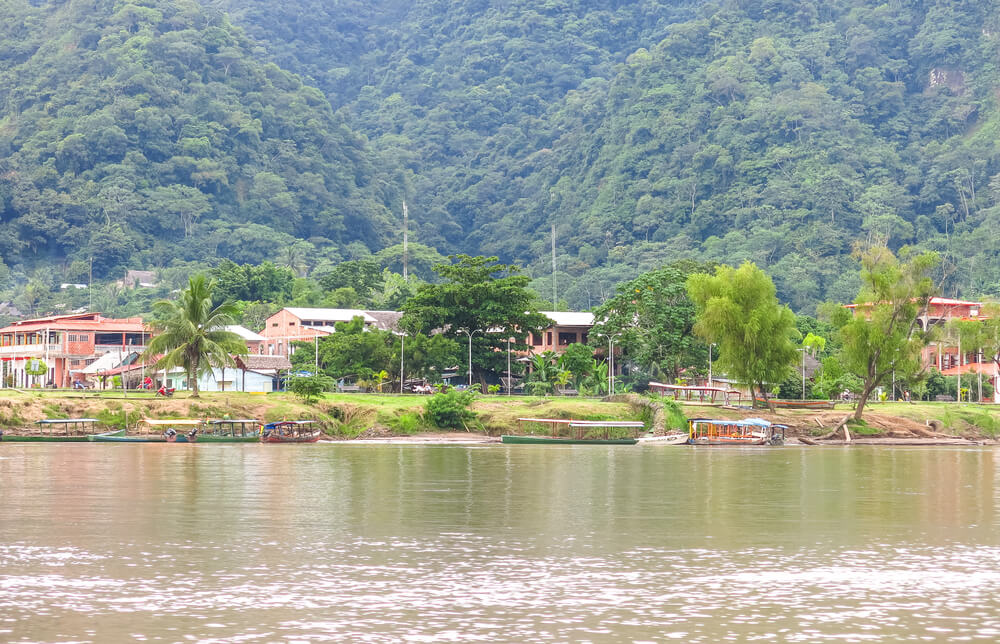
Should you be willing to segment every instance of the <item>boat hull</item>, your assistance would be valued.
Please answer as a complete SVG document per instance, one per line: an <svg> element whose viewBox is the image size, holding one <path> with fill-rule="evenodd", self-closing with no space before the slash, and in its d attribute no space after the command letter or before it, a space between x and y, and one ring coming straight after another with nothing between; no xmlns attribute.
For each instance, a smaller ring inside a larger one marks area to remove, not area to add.
<svg viewBox="0 0 1000 644"><path fill-rule="evenodd" d="M199 434L197 437L197 443L257 443L261 441L258 435L251 436L219 436L207 434Z"/></svg>
<svg viewBox="0 0 1000 644"><path fill-rule="evenodd" d="M527 436L501 435L501 442L505 444L552 444L595 445L635 445L638 441L634 438L610 439L579 439L537 436Z"/></svg>
<svg viewBox="0 0 1000 644"><path fill-rule="evenodd" d="M764 445L768 444L768 440L761 438L716 438L710 439L696 438L694 439L689 439L688 443L692 445L715 446L724 446L728 445L733 446L751 446Z"/></svg>
<svg viewBox="0 0 1000 644"><path fill-rule="evenodd" d="M9 442L91 442L98 436L111 436L113 435L124 436L125 429L97 434L74 436L52 436L30 435L20 435L22 436L4 434L0 437L0 441Z"/></svg>
<svg viewBox="0 0 1000 644"><path fill-rule="evenodd" d="M271 444L313 443L318 442L321 433L317 432L315 434L303 436L278 436L274 435L262 436L259 440L259 442Z"/></svg>

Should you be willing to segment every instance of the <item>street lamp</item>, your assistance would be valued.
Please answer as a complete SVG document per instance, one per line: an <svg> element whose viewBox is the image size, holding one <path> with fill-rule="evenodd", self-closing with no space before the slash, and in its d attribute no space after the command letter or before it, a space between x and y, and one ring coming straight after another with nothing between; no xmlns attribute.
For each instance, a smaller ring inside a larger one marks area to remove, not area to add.
<svg viewBox="0 0 1000 644"><path fill-rule="evenodd" d="M404 394L404 385L405 381L404 374L404 361L405 341L406 333L403 331L393 331L394 334L399 336L401 341L400 370L400 394Z"/></svg>
<svg viewBox="0 0 1000 644"><path fill-rule="evenodd" d="M511 362L511 339L508 335L507 342L507 396L509 397L511 394L512 383Z"/></svg>
<svg viewBox="0 0 1000 644"><path fill-rule="evenodd" d="M472 336L483 331L480 329L471 330L467 329L459 329L459 331L466 333L468 337L468 369L467 373L468 377L468 385L471 389L472 383Z"/></svg>
<svg viewBox="0 0 1000 644"><path fill-rule="evenodd" d="M608 395L614 395L614 364L613 343L614 337L621 337L621 332L607 335L608 341L609 341L608 362Z"/></svg>
<svg viewBox="0 0 1000 644"><path fill-rule="evenodd" d="M709 363L708 384L709 388L713 386L713 377L712 373L713 359L712 352L713 354L713 347L717 345L714 343L710 343L709 348L709 357L708 355Z"/></svg>

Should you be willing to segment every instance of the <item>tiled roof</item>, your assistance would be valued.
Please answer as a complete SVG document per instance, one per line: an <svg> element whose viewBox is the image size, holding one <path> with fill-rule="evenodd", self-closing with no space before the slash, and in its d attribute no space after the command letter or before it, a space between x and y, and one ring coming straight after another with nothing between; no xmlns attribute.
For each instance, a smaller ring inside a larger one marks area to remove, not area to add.
<svg viewBox="0 0 1000 644"><path fill-rule="evenodd" d="M291 362L287 357L278 355L261 355L249 354L245 356L240 356L236 358L238 364L249 370L288 370L292 368Z"/></svg>

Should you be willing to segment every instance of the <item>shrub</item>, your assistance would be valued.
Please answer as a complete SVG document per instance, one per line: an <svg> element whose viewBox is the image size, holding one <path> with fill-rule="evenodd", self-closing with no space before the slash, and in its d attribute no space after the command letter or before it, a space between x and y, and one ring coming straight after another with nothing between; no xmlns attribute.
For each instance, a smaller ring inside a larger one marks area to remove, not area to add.
<svg viewBox="0 0 1000 644"><path fill-rule="evenodd" d="M457 429L466 428L466 423L475 420L476 414L468 409L475 397L475 392L470 390L460 391L453 389L446 392L434 394L425 402L426 417L429 422L440 428L452 428Z"/></svg>
<svg viewBox="0 0 1000 644"><path fill-rule="evenodd" d="M291 391L308 403L312 403L321 398L324 393L332 389L334 385L334 379L325 375L313 375L311 376L298 376L291 379L288 386Z"/></svg>

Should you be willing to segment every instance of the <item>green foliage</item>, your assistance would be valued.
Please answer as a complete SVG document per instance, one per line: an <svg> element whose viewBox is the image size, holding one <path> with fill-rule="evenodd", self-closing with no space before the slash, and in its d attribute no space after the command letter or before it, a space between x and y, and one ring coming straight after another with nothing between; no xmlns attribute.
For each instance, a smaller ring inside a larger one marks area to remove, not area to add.
<svg viewBox="0 0 1000 644"><path fill-rule="evenodd" d="M607 346L607 338L617 336L615 344L622 348L624 356L646 370L652 378L673 382L686 367L701 367L707 363L707 346L692 333L695 321L695 306L687 294L686 281L691 273L710 270L710 267L690 262L677 262L667 267L646 273L618 287L617 294L595 310L596 325L589 335L589 342L596 347Z"/></svg>
<svg viewBox="0 0 1000 644"><path fill-rule="evenodd" d="M213 293L215 304L230 301L261 302L279 302L291 296L293 273L289 268L276 266L268 260L256 266L251 264L238 265L231 261L225 259L208 274L217 283Z"/></svg>
<svg viewBox="0 0 1000 644"><path fill-rule="evenodd" d="M190 278L188 288L181 292L178 301L160 300L154 306L155 319L149 323L156 333L150 342L142 358L148 362L155 362L155 368L165 370L175 367L183 367L192 386L192 397L199 397L197 376L211 371L213 367L234 366L232 355L245 355L247 351L246 343L235 333L228 331L226 327L233 324L237 309L229 302L212 308L214 281L207 280L202 274Z"/></svg>
<svg viewBox="0 0 1000 644"><path fill-rule="evenodd" d="M461 390L451 389L446 392L433 394L425 403L425 415L428 421L435 426L444 429L468 429L467 424L475 420L477 414L468 408L475 398L475 392L468 390Z"/></svg>
<svg viewBox="0 0 1000 644"><path fill-rule="evenodd" d="M766 274L749 261L737 268L718 266L714 275L692 273L687 282L688 291L697 308L697 321L693 330L705 340L719 346L718 368L766 396L771 384L783 382L798 354L791 338L799 334L795 327L795 317L789 308L778 303L772 281Z"/></svg>
<svg viewBox="0 0 1000 644"><path fill-rule="evenodd" d="M310 376L296 376L290 379L288 385L288 389L308 403L313 403L322 397L324 393L331 391L335 383L332 377L320 374L315 374Z"/></svg>
<svg viewBox="0 0 1000 644"><path fill-rule="evenodd" d="M528 331L536 332L550 323L537 311L533 295L527 288L530 279L520 274L518 266L500 264L496 257L474 257L458 255L451 257L453 263L436 265L433 270L445 281L439 284L423 284L403 308L404 315L399 325L408 330L428 332L441 328L444 335L461 343L472 345L472 368L481 378L486 371L498 373L506 369L507 338L516 338L509 344L512 351L529 349L523 338Z"/></svg>
<svg viewBox="0 0 1000 644"><path fill-rule="evenodd" d="M902 262L886 246L874 245L868 248L859 249L857 255L862 265L861 274L862 287L855 301L856 311L832 305L829 309L843 346L840 356L841 365L864 381L855 412L855 419L860 420L869 396L895 374L903 378L913 377L921 370L920 353L926 343L924 334L918 323L918 317L925 312L930 298L937 290L929 274L938 264L939 258L936 253L911 254L907 249L901 250Z"/></svg>

